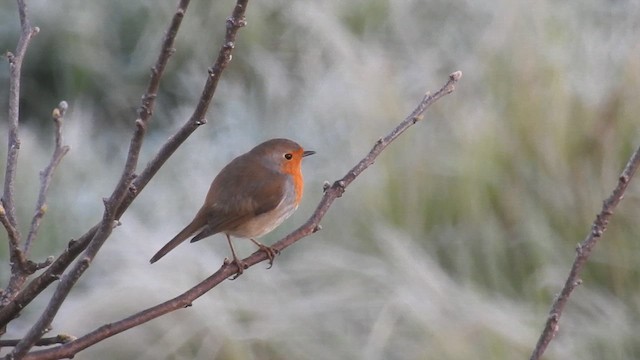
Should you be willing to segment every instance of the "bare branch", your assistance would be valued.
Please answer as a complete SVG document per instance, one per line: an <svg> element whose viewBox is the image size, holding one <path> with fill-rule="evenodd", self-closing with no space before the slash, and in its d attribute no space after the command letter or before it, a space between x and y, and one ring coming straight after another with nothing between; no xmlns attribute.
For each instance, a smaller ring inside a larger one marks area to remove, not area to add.
<svg viewBox="0 0 640 360"><path fill-rule="evenodd" d="M69 150L69 146L63 145L62 133L63 119L68 106L67 102L63 101L52 111L52 116L55 126L55 133L54 150L50 161L46 168L40 174L41 185L37 202L29 233L24 245L23 250L26 256L28 256L32 244L37 235L41 221L47 209L46 200L49 187L53 177L53 173L63 158Z"/></svg>
<svg viewBox="0 0 640 360"><path fill-rule="evenodd" d="M65 344L76 339L75 337L70 335L64 334L60 334L54 337L41 338L33 345L38 346L49 346L59 344ZM0 347L12 347L17 345L22 339L10 339L8 340L0 340Z"/></svg>
<svg viewBox="0 0 640 360"><path fill-rule="evenodd" d="M22 288L28 276L45 266L51 264L53 259L49 259L41 264L37 264L27 259L32 244L37 235L41 221L46 211L46 199L49 187L53 176L53 172L70 148L62 145L62 125L63 117L68 105L65 101L62 101L57 108L53 109L52 116L55 126L55 145L51 160L47 166L40 174L41 186L30 228L27 239L21 251L17 246L14 257L20 257L22 262L21 270L13 273L3 295L3 300L5 305L16 297L16 295ZM15 243L18 246L19 241L12 238L20 234L16 234L9 234L10 241ZM2 221L0 214L0 221Z"/></svg>
<svg viewBox="0 0 640 360"><path fill-rule="evenodd" d="M32 27L28 15L28 9L24 0L17 0L19 15L21 26L21 34L16 49L15 53L7 53L10 68L9 107L8 153L5 173L4 192L2 199L3 206L5 210L7 218L14 228L18 226L15 215L14 192L15 176L17 165L20 144L19 133L19 111L21 76L21 68L26 52L31 40L40 30L36 27Z"/></svg>
<svg viewBox="0 0 640 360"><path fill-rule="evenodd" d="M163 315L176 310L191 306L192 302L226 279L239 272L235 263L225 262L220 269L208 278L184 293L172 299L116 322L104 325L78 339L54 348L32 352L26 355L23 359L42 360L72 357L82 350L98 342ZM342 196L347 186L372 164L377 156L393 141L402 133L419 120L426 109L437 100L454 91L454 87L462 75L459 71L451 74L447 83L437 92L433 95L427 94L412 113L386 136L377 141L367 156L349 171L342 179L335 181L333 185L325 189L325 193L314 213L307 222L287 236L272 246L280 252L302 238L314 233L320 229L319 223L335 199ZM267 259L266 252L258 251L243 260L248 267L252 266Z"/></svg>
<svg viewBox="0 0 640 360"><path fill-rule="evenodd" d="M197 106L187 122L161 147L154 158L148 163L143 171L133 182L129 192L117 212L116 219L120 217L157 172L184 141L201 125L206 123L205 116L217 88L218 83L222 73L230 63L238 31L247 24L244 15L249 0L238 0L231 15L227 20L225 38L214 64L208 71L209 75L203 89Z"/></svg>
<svg viewBox="0 0 640 360"><path fill-rule="evenodd" d="M584 240L577 246L575 259L572 265L570 272L560 293L555 299L550 310L545 327L530 358L532 360L536 360L540 358L552 340L559 330L559 320L572 292L581 282L580 275L596 244L606 230L610 219L614 211L623 198L628 185L640 164L640 146L632 155L618 179L617 185L610 196L604 200L601 210L592 224L590 231Z"/></svg>
<svg viewBox="0 0 640 360"><path fill-rule="evenodd" d="M84 241L74 250L83 251L85 246L84 255L74 265L67 275L63 276L49 304L37 322L14 349L12 356L20 359L42 335L53 319L62 303L74 285L87 268L111 232L113 224L123 213L137 195L180 144L200 125L205 123L204 117L214 94L221 74L230 61L236 34L240 27L245 25L244 14L248 0L239 0L234 9L232 16L228 19L225 40L214 66L209 73L201 98L192 116L182 129L162 147L159 153L146 168L140 181L132 184L139 154L148 120L152 113L157 87L155 77L161 75L169 57L173 52L172 43L189 1L182 0L167 33L159 59L152 71L152 79L147 92L143 98L143 104L139 112L140 117L135 122L136 126L122 176L110 198L105 200L105 210L102 222L83 235ZM50 268L60 272L46 272L32 282L41 286L36 289L28 287L24 290L33 297L20 299L25 303L29 302L63 272L77 254L67 251L59 257L65 262L54 262ZM3 320L8 321L16 316L20 309L17 303L11 307L14 311L4 313ZM130 199L124 204L124 199Z"/></svg>
<svg viewBox="0 0 640 360"><path fill-rule="evenodd" d="M17 223L14 196L15 179L20 145L19 130L19 112L21 77L21 68L28 47L33 37L39 32L39 28L31 26L28 15L28 11L25 0L17 0L19 16L21 25L21 33L15 53L7 53L10 68L9 87L9 101L8 118L9 122L8 137L8 147L5 171L4 192L1 200L3 210L0 215L0 221L8 232L12 280L17 276L23 276L26 266L26 257L19 248L20 236ZM16 287L17 283L10 283L0 299L0 306L4 305L9 302L14 295L19 289Z"/></svg>

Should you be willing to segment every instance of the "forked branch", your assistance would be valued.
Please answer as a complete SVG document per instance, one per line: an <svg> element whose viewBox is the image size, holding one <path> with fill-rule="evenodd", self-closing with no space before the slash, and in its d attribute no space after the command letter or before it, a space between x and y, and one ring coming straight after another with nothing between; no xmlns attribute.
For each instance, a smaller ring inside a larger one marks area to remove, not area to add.
<svg viewBox="0 0 640 360"><path fill-rule="evenodd" d="M15 179L20 145L19 130L19 111L22 64L27 50L32 38L39 32L39 28L32 26L29 19L27 6L24 0L17 0L18 10L21 27L21 34L14 54L10 52L6 54L9 64L10 71L9 80L8 127L8 146L5 170L4 189L0 206L0 221L7 231L9 243L9 250L12 276L9 284L0 298L0 306L6 305L15 295L22 283L18 277L22 277L27 271L28 264L26 256L20 248L21 235L18 229L18 222L16 216L15 199Z"/></svg>

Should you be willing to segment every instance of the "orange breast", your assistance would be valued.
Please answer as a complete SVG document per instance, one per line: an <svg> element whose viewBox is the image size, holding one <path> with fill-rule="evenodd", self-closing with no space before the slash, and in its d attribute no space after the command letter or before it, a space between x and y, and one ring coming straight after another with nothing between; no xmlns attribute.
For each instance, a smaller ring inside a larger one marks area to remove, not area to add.
<svg viewBox="0 0 640 360"><path fill-rule="evenodd" d="M293 160L283 163L282 172L287 174L291 176L293 181L295 194L295 201L296 205L299 204L303 194L304 184L303 178L301 170L302 154L302 149L300 152L295 154Z"/></svg>

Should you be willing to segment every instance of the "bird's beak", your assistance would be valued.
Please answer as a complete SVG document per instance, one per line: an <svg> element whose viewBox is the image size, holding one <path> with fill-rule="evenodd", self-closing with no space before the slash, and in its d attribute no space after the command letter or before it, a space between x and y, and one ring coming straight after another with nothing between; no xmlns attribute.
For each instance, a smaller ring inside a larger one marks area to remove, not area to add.
<svg viewBox="0 0 640 360"><path fill-rule="evenodd" d="M316 153L315 151L304 151L302 157L304 157L312 155Z"/></svg>

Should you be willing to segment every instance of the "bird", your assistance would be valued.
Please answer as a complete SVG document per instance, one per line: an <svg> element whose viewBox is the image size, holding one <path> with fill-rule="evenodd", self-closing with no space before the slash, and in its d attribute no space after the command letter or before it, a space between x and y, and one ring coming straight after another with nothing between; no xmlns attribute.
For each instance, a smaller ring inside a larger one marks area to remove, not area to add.
<svg viewBox="0 0 640 360"><path fill-rule="evenodd" d="M271 267L278 251L255 240L274 230L297 209L303 194L304 184L301 168L302 158L315 154L315 151L305 150L297 143L289 139L275 138L264 142L234 159L221 170L212 182L203 204L190 223L157 252L149 261L153 264L191 236L192 243L221 232L226 236L234 262L238 266L238 271L234 279L241 275L246 266L237 256L230 237L247 238L266 253Z"/></svg>

